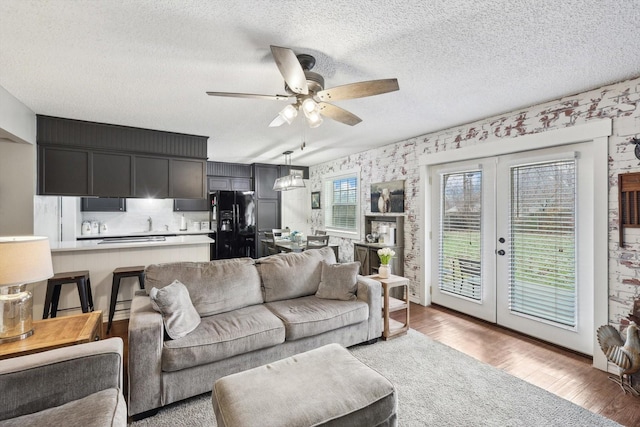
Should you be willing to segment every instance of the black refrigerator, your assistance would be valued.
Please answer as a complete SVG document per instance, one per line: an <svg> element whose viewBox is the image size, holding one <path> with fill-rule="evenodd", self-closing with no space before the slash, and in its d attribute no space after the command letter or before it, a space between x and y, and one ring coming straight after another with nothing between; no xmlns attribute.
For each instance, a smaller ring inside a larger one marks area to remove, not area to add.
<svg viewBox="0 0 640 427"><path fill-rule="evenodd" d="M211 209L210 213L212 224L216 223L216 234L214 238L215 242L212 246L211 253L211 259L225 259L239 257L249 257L256 258L257 239L256 230L255 200L253 191L217 191L210 194L210 203Z"/></svg>

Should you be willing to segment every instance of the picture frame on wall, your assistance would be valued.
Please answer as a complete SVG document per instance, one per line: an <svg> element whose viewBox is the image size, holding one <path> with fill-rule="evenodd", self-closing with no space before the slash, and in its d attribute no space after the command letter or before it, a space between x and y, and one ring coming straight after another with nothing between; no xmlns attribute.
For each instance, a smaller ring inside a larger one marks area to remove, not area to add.
<svg viewBox="0 0 640 427"><path fill-rule="evenodd" d="M404 180L398 180L389 182L375 183L371 183L371 213L404 213Z"/></svg>
<svg viewBox="0 0 640 427"><path fill-rule="evenodd" d="M321 200L320 195L322 194L318 191L311 193L311 208L314 209L320 209L321 207Z"/></svg>

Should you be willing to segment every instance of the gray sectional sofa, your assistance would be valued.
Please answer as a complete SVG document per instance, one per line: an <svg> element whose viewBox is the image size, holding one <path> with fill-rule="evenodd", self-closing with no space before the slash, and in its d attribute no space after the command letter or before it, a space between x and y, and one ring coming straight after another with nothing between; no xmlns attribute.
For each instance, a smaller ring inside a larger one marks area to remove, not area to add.
<svg viewBox="0 0 640 427"><path fill-rule="evenodd" d="M379 282L357 275L358 264L336 264L333 249L326 247L298 253L278 254L258 259L242 258L195 263L187 262L151 265L146 268L145 291L141 291L133 298L129 322L128 405L129 414L135 418L143 418L165 405L212 390L214 381L224 376L278 360L331 343L349 346L378 339L381 334L381 286Z"/></svg>

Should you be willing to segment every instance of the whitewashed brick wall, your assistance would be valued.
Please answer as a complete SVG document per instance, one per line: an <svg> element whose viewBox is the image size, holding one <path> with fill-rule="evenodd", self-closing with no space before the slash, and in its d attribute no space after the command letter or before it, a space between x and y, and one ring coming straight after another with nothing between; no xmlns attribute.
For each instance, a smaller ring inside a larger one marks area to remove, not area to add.
<svg viewBox="0 0 640 427"><path fill-rule="evenodd" d="M640 172L640 161L634 155L635 146L629 142L633 137L640 137L640 77L542 104L481 120L461 126L423 135L321 164L310 168L310 191L320 191L322 176L327 173L357 167L361 167L361 196L362 216L370 212L370 183L405 179L405 276L411 280L411 294L417 297L421 292L419 284L421 249L417 237L423 221L418 204L418 196L420 191L418 161L420 155L456 149L497 140L508 140L516 145L518 136L544 132L586 123L592 120L610 118L613 122L613 134L609 139L609 311L610 323L616 325L631 312L634 299L640 298L640 229L625 230L625 248L620 248L618 244L618 197L617 177L619 173ZM353 241L342 239L340 251L342 261L353 261ZM312 228L323 228L320 211L312 211Z"/></svg>

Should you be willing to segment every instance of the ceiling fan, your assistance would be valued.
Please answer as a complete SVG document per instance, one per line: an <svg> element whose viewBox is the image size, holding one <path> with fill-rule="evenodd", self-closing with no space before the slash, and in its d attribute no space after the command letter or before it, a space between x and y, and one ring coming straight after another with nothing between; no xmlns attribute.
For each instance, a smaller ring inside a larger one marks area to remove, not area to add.
<svg viewBox="0 0 640 427"><path fill-rule="evenodd" d="M250 98L284 101L294 101L287 105L268 126L276 127L286 123L290 124L297 115L299 110L303 112L310 127L318 127L322 122L324 116L345 124L353 126L362 121L359 117L348 111L327 102L366 97L399 90L398 82L396 78L366 81L348 84L328 89L324 89L324 78L319 74L311 71L315 65L315 58L307 54L295 54L290 48L269 46L277 66L285 81L285 95L267 95L244 93L218 92L205 92L211 96Z"/></svg>

